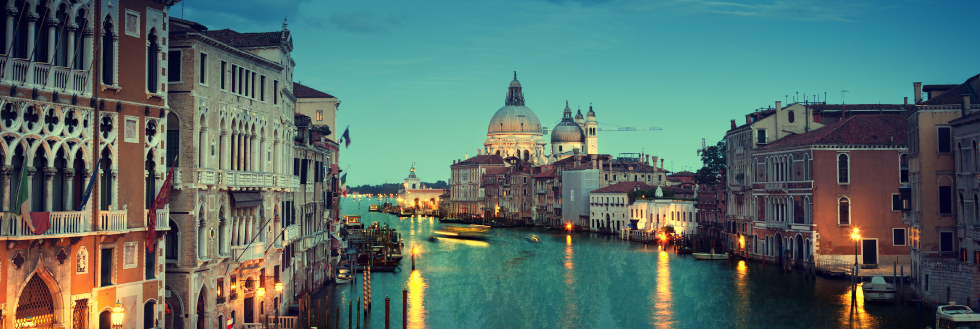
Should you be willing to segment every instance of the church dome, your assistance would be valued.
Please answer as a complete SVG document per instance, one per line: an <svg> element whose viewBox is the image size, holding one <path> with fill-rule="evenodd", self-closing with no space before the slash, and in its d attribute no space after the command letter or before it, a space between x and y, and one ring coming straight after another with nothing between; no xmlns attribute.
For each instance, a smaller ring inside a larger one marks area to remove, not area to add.
<svg viewBox="0 0 980 329"><path fill-rule="evenodd" d="M554 128L551 133L551 143L560 143L573 142L580 143L585 141L584 133L579 125L573 121L570 110L566 101L566 107L564 111L562 120Z"/></svg>
<svg viewBox="0 0 980 329"><path fill-rule="evenodd" d="M498 110L491 119L488 129L488 133L541 133L541 126L539 120L532 110L522 105L506 105Z"/></svg>
<svg viewBox="0 0 980 329"><path fill-rule="evenodd" d="M591 105L590 104L589 110L586 115L586 116L589 120L587 121L595 121L595 113L593 110Z"/></svg>
<svg viewBox="0 0 980 329"><path fill-rule="evenodd" d="M575 117L575 120L582 120L584 119L582 114L580 110L579 109Z"/></svg>
<svg viewBox="0 0 980 329"><path fill-rule="evenodd" d="M521 87L521 85L519 81L518 81L515 76L515 79L510 83L509 87Z"/></svg>

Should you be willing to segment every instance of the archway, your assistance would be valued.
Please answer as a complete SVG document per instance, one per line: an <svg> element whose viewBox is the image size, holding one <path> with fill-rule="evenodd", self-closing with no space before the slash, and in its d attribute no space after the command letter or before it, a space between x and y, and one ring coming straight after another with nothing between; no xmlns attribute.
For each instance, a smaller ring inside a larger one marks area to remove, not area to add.
<svg viewBox="0 0 980 329"><path fill-rule="evenodd" d="M99 314L99 329L110 329L112 328L111 323L111 313L109 310L105 310Z"/></svg>
<svg viewBox="0 0 980 329"><path fill-rule="evenodd" d="M206 290L203 286L198 297L196 308L197 322L196 329L206 329L207 325L207 315L205 305L206 299Z"/></svg>
<svg viewBox="0 0 980 329"><path fill-rule="evenodd" d="M804 250L803 239L801 235L797 235L796 238L796 257L794 257L798 260L803 260L805 256L804 255Z"/></svg>
<svg viewBox="0 0 980 329"><path fill-rule="evenodd" d="M144 304L143 317L144 321L144 328L151 329L155 327L155 301L152 300Z"/></svg>
<svg viewBox="0 0 980 329"><path fill-rule="evenodd" d="M776 249L774 254L779 257L778 260L781 264L783 259L782 259L784 255L783 250L783 239L781 233L777 233L775 237L775 245Z"/></svg>
<svg viewBox="0 0 980 329"><path fill-rule="evenodd" d="M37 275L33 275L24 287L19 298L16 311L15 326L19 328L30 319L35 324L35 328L41 329L54 327L54 303L51 292L43 280Z"/></svg>
<svg viewBox="0 0 980 329"><path fill-rule="evenodd" d="M170 292L170 296L166 297L164 307L165 329L184 329L183 303L178 294L172 288L168 286L166 291Z"/></svg>

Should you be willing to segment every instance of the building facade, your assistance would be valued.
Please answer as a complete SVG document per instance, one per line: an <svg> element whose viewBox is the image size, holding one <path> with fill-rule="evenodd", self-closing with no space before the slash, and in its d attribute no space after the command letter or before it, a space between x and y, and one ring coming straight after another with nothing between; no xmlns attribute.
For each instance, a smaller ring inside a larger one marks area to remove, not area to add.
<svg viewBox="0 0 980 329"><path fill-rule="evenodd" d="M491 155L480 155L456 162L451 165L450 190L450 215L455 216L461 216L466 218L483 216L486 212L483 185L483 175L488 168L497 168L507 166L500 155L493 154Z"/></svg>
<svg viewBox="0 0 980 329"><path fill-rule="evenodd" d="M493 116L488 127L487 139L484 143L483 153L489 155L495 155L503 157L517 157L535 164L547 164L548 161L545 152L546 143L543 138L543 132L541 124L534 112L526 107L521 85L514 74L514 80L510 83L505 100L505 106L499 109Z"/></svg>

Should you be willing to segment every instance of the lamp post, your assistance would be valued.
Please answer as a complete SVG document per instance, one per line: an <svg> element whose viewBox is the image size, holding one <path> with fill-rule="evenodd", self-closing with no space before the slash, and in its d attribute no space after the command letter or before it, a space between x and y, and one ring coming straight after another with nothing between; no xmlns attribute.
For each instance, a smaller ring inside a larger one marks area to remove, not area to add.
<svg viewBox="0 0 980 329"><path fill-rule="evenodd" d="M118 299L114 308L112 308L111 317L111 322L113 329L117 329L121 328L124 316L125 311Z"/></svg>
<svg viewBox="0 0 980 329"><path fill-rule="evenodd" d="M851 237L855 242L855 269L858 265L858 242L860 241L861 237L859 233L859 229L855 227L852 232Z"/></svg>

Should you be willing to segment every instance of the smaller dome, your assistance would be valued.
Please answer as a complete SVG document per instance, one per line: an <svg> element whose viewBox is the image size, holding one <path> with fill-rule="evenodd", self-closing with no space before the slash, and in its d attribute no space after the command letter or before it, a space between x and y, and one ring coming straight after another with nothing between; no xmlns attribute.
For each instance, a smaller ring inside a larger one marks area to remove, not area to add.
<svg viewBox="0 0 980 329"><path fill-rule="evenodd" d="M586 115L589 118L595 118L595 112L593 110L591 105L590 104L589 110Z"/></svg>
<svg viewBox="0 0 980 329"><path fill-rule="evenodd" d="M569 142L580 143L584 141L584 134L579 126L573 122L562 121L551 131L551 143L562 143Z"/></svg>
<svg viewBox="0 0 980 329"><path fill-rule="evenodd" d="M519 81L515 79L510 83L510 87L521 87L521 85Z"/></svg>
<svg viewBox="0 0 980 329"><path fill-rule="evenodd" d="M575 116L575 120L582 120L584 119L580 109Z"/></svg>

